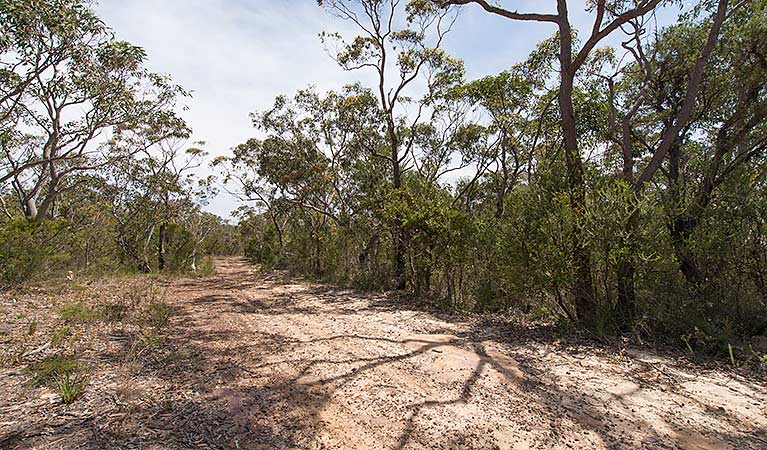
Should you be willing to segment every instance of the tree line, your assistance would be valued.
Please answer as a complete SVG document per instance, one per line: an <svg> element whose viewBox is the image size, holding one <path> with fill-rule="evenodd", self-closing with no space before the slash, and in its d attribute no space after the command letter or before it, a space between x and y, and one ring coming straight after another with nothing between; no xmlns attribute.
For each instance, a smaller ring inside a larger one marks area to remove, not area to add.
<svg viewBox="0 0 767 450"><path fill-rule="evenodd" d="M276 99L272 108L251 115L259 136L236 147L231 155L215 160L232 187L253 206L241 209L240 226L245 254L267 267L281 267L367 288L394 288L441 307L481 312L516 310L578 326L598 335L626 333L717 351L742 338L767 332L767 260L765 166L767 138L767 1L704 1L690 7L671 1L651 0L586 2L592 25L584 35L575 30L566 0L553 1L553 13L520 12L483 0L324 0L318 6L358 29L356 37L325 31L320 40L342 69L375 75L373 87L355 83L324 94L311 87ZM526 59L495 75L467 81L463 61L445 52L445 40L460 17L460 8L477 8L513 22L533 21L553 32ZM678 20L669 26L657 26L660 9L679 8Z"/></svg>
<svg viewBox="0 0 767 450"><path fill-rule="evenodd" d="M3 0L0 4L0 54L0 286L7 286L55 270L82 270L97 272L128 269L146 272L155 270L198 271L212 245L236 253L234 230L219 218L200 209L214 192L212 180L197 180L192 170L204 162L205 153L198 144L188 143L192 131L178 113L189 93L164 75L146 70L144 49L117 39L107 25L95 15L88 0Z"/></svg>

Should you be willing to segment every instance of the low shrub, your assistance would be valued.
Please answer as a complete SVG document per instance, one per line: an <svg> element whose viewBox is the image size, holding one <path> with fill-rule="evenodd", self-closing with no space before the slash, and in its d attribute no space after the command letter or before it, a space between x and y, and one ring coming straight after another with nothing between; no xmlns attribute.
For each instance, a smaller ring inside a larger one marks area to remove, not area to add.
<svg viewBox="0 0 767 450"><path fill-rule="evenodd" d="M89 322L98 319L100 316L99 312L91 307L82 302L68 303L61 307L60 311L60 315L62 319L68 322Z"/></svg>
<svg viewBox="0 0 767 450"><path fill-rule="evenodd" d="M166 327L169 323L174 309L167 303L160 301L153 301L146 306L142 312L142 321L146 324L158 329Z"/></svg>

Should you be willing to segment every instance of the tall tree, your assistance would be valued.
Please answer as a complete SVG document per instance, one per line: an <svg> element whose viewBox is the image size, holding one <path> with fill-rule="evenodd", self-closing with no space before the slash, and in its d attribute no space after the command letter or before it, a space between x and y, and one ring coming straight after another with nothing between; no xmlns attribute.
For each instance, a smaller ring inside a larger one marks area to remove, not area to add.
<svg viewBox="0 0 767 450"><path fill-rule="evenodd" d="M613 105L614 130L620 130L615 139L622 149L624 178L639 195L658 170L666 177L669 230L681 271L691 285L700 285L704 278L687 244L711 200L715 189L735 173L738 167L765 150L764 131L759 118L766 114L763 93L765 86L765 43L763 34L765 2L740 2L729 9L727 0L702 4L680 23L658 34L658 40L646 49L641 38L641 25L633 23L631 37L624 45L634 58L634 63L624 68L623 94L617 92L615 82L607 78L612 105L617 95L624 95L624 106L619 112ZM619 274L625 296L633 299L633 262L628 260ZM636 232L639 212L636 207L629 222L628 235ZM643 153L650 153L646 165L637 173L635 159ZM697 185L689 200L684 185ZM701 159L698 164L683 164L694 156ZM696 174L687 173L695 166L703 170ZM711 17L699 19L709 9ZM688 183L699 178L701 183Z"/></svg>
<svg viewBox="0 0 767 450"><path fill-rule="evenodd" d="M573 259L576 274L571 292L575 305L579 321L587 328L594 329L597 317L597 303L592 278L591 261L580 226L582 216L586 206L586 186L584 180L584 169L576 122L573 96L576 78L594 50L603 40L628 22L652 12L664 0L642 0L630 2L610 2L603 0L592 1L588 9L595 14L590 34L579 48L574 40L575 32L569 16L568 0L556 0L556 13L522 13L491 4L484 0L433 0L439 6L476 4L489 13L517 21L530 21L553 24L558 32L559 61L560 73L557 99L559 108L569 189L570 206L575 216L576 226L572 237Z"/></svg>
<svg viewBox="0 0 767 450"><path fill-rule="evenodd" d="M379 148L382 142L379 123L380 111L375 97L371 91L356 84L345 87L341 92L330 92L322 97L312 88L300 91L292 98L278 97L273 108L264 112L252 115L255 126L267 135L265 139L251 139L233 149L233 156L217 158L213 164L223 168L226 181L237 185L236 193L242 200L253 201L269 216L277 234L280 248L284 246L283 234L287 217L292 209L300 211L309 226L313 239L315 272L320 272L321 230L330 222L349 226L362 209L358 164L373 157L369 150Z"/></svg>
<svg viewBox="0 0 767 450"><path fill-rule="evenodd" d="M66 181L72 175L106 166L129 155L112 152L113 146L103 145L104 141L144 126L152 127L155 118L173 114L176 98L187 94L165 76L150 73L144 66L145 54L142 48L115 39L110 30L89 10L89 2L79 0L62 0L51 3L42 1L27 2L3 1L0 15L19 28L2 36L0 47L3 51L1 94L3 172L0 176L0 183L10 182L26 215L33 218L51 217L56 198L73 184Z"/></svg>
<svg viewBox="0 0 767 450"><path fill-rule="evenodd" d="M344 70L372 69L377 77L377 92L386 132L388 154L375 153L376 157L387 160L391 167L391 183L396 193L402 188L402 176L416 142L417 133L408 132L424 119L436 92L456 82L463 74L463 63L447 55L441 48L446 34L450 31L456 16L451 12L431 7L425 2L409 2L406 7L400 0L317 0L319 4L341 19L352 22L363 33L346 43L338 33L322 33L321 38L327 46L332 42L338 44L338 49L333 56ZM406 238L401 225L401 219L396 217L392 225L395 287L403 289L407 283L405 262ZM425 94L421 101L415 102L415 111L407 116L405 109L406 105L413 103L408 95L419 79L425 82ZM404 7L407 11L407 25L400 29L400 13Z"/></svg>

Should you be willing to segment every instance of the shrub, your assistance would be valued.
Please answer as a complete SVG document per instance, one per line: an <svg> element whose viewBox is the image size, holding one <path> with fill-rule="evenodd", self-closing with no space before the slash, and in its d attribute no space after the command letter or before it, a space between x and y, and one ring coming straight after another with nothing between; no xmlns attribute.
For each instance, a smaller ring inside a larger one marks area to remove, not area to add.
<svg viewBox="0 0 767 450"><path fill-rule="evenodd" d="M100 310L101 316L104 320L111 322L118 322L124 320L130 310L129 306L122 300L117 300L119 301L113 302L105 303L100 306Z"/></svg>
<svg viewBox="0 0 767 450"><path fill-rule="evenodd" d="M155 333L150 331L149 333L143 334L135 339L132 340L128 348L124 357L124 364L129 365L137 363L145 353L149 353L154 349L158 348L163 342L162 338Z"/></svg>
<svg viewBox="0 0 767 450"><path fill-rule="evenodd" d="M144 309L142 313L143 322L157 329L163 328L167 326L173 313L172 307L167 303L159 301L155 301L148 304Z"/></svg>
<svg viewBox="0 0 767 450"><path fill-rule="evenodd" d="M42 272L54 262L61 259L56 251L55 242L61 229L66 225L62 222L56 221L37 222L23 217L18 217L0 224L0 287L6 287L13 286L28 280L38 273Z"/></svg>
<svg viewBox="0 0 767 450"><path fill-rule="evenodd" d="M162 294L156 286L150 282L144 282L137 285L128 287L123 293L119 302L125 304L128 309L135 309L146 304L161 300Z"/></svg>

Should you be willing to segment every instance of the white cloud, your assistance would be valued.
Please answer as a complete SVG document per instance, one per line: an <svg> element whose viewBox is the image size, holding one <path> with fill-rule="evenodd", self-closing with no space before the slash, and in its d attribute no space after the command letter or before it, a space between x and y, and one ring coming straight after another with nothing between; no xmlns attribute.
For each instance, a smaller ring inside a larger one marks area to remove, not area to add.
<svg viewBox="0 0 767 450"><path fill-rule="evenodd" d="M342 71L325 52L317 36L322 30L337 30L343 25L320 9L314 0L301 1L171 0L103 0L96 8L98 14L115 32L117 37L143 47L148 52L148 65L151 70L170 74L176 82L194 92L184 116L194 131L193 139L207 141L206 149L214 156L227 153L231 147L244 141L255 133L248 114L270 107L276 95L292 93L312 83L322 90L335 89L362 76ZM239 204L227 195L222 195L211 203L208 209L225 216Z"/></svg>
<svg viewBox="0 0 767 450"><path fill-rule="evenodd" d="M290 94L313 83L321 91L339 88L358 79L373 87L370 71L343 72L325 52L317 35L322 31L338 31L349 37L358 32L352 26L326 13L311 0L102 0L96 11L115 31L118 37L144 47L149 57L148 65L153 71L171 74L175 81L194 93L184 116L194 130L194 140L204 140L213 156L224 154L231 148L255 134L248 113L268 109L277 95ZM469 78L476 78L501 71L524 59L540 40L552 35L556 29L550 24L512 21L488 14L474 5L465 8L446 42L447 52L465 60ZM585 10L583 0L571 4L571 19L583 36L590 31L592 17ZM519 0L513 5L521 11L555 12L555 1ZM211 203L210 210L224 216L240 205L231 197L222 195ZM666 22L673 21L676 11L662 13ZM609 39L614 46L621 37L616 35Z"/></svg>

